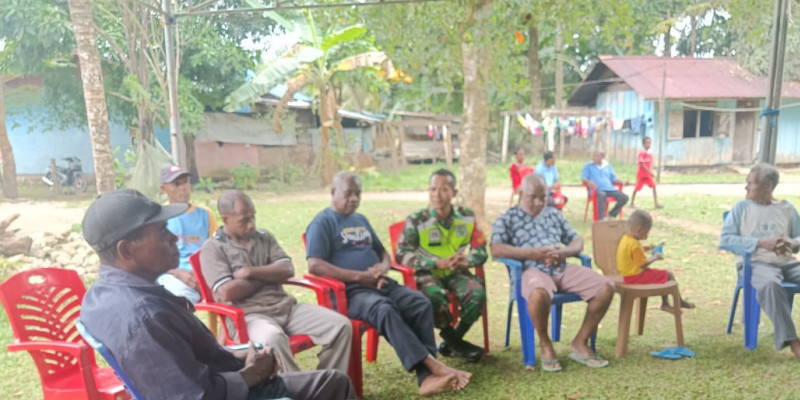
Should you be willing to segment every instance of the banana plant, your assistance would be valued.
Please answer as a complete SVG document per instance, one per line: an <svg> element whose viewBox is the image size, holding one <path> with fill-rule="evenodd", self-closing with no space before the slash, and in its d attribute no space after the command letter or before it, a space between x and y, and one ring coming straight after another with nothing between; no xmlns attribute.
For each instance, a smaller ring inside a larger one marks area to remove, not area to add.
<svg viewBox="0 0 800 400"><path fill-rule="evenodd" d="M227 97L225 110L229 112L251 103L281 83L285 83L287 90L277 106L273 118L273 123L276 133L282 133L281 120L289 103L298 91L309 87L318 101L318 110L321 126L320 135L321 166L323 183L327 183L335 171L335 167L330 144L331 128L338 150L344 148L340 122L336 119L338 105L334 87L334 78L337 73L351 71L361 68L383 68L391 72L392 68L385 53L375 50L370 43L361 38L367 33L366 28L360 25L352 25L329 33L321 34L316 27L310 11L303 10L304 18L285 18L275 12L265 12L264 16L276 22L288 32L296 33L300 42L290 47L287 51L271 60L263 60L255 77L238 88ZM353 47L370 49L370 51L354 54L342 54ZM250 1L252 7L261 6L258 2Z"/></svg>

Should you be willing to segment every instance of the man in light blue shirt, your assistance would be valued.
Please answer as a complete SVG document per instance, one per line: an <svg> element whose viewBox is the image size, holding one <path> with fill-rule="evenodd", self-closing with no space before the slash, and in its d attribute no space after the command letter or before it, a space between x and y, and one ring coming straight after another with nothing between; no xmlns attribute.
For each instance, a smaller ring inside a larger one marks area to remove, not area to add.
<svg viewBox="0 0 800 400"><path fill-rule="evenodd" d="M800 262L795 255L800 249L800 216L794 206L786 200L778 200L773 197L773 192L779 181L779 174L775 167L767 164L759 164L751 168L746 180L746 199L736 203L725 218L720 237L720 247L740 254L737 267L741 277L743 269L741 255L745 253L751 253L752 273L751 282L756 291L757 302L773 323L774 343L776 350L780 350L788 346L796 358L800 359L800 342L791 315L791 298L787 298L782 281L800 283Z"/></svg>
<svg viewBox="0 0 800 400"><path fill-rule="evenodd" d="M547 206L554 206L560 210L567 202L566 196L560 195L560 199L558 205L554 199L554 193L561 193L561 186L558 171L556 165L556 159L552 151L546 151L543 156L543 160L535 168L535 173L544 177L547 187L547 192L548 196L547 201Z"/></svg>
<svg viewBox="0 0 800 400"><path fill-rule="evenodd" d="M587 163L582 170L581 177L583 183L591 190L596 189L596 204L599 219L603 220L605 216L606 204L607 197L611 197L616 200L616 204L614 208L609 211L609 217L614 218L617 216L628 201L628 196L614 186L624 184L615 174L613 167L608 163L604 161L604 152L600 151L594 151L592 158L592 162Z"/></svg>

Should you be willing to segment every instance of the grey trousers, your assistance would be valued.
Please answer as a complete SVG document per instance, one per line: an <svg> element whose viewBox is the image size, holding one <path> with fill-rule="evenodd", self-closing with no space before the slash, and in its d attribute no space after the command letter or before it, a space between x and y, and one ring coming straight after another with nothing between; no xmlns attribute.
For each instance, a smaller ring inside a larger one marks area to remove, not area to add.
<svg viewBox="0 0 800 400"><path fill-rule="evenodd" d="M615 205L608 213L610 217L615 218L626 204L629 199L627 195L622 192L617 190L611 191L605 191L597 190L596 195L598 217L601 219L605 217L606 202L608 197L613 197L616 201Z"/></svg>
<svg viewBox="0 0 800 400"><path fill-rule="evenodd" d="M752 284L756 292L756 296L761 308L771 321L774 327L774 343L777 350L783 349L791 341L798 338L791 316L786 290L781 285L782 281L800 283L800 262L778 266L762 262L754 261L753 266ZM741 274L741 264L739 268Z"/></svg>
<svg viewBox="0 0 800 400"><path fill-rule="evenodd" d="M434 333L434 320L432 306L427 297L420 292L398 284L390 279L388 284L380 290L356 284L347 285L348 312L351 318L365 321L376 328L380 334L386 338L394 349L404 368L408 371L415 370L419 384L432 373L421 363L430 355L436 358L436 345Z"/></svg>
<svg viewBox="0 0 800 400"><path fill-rule="evenodd" d="M320 370L305 372L296 372L281 374L276 378L251 388L247 400L268 400L288 397L297 400L357 400L356 393L347 375L335 370Z"/></svg>
<svg viewBox="0 0 800 400"><path fill-rule="evenodd" d="M293 357L289 344L289 336L298 335L308 335L316 345L323 346L318 354L319 362L317 369L335 369L346 374L348 370L352 340L352 326L348 318L336 312L320 306L300 303L293 306L289 314L282 316L275 317L254 313L249 313L245 315L248 333L251 341L273 348L282 363L281 373L301 371Z"/></svg>

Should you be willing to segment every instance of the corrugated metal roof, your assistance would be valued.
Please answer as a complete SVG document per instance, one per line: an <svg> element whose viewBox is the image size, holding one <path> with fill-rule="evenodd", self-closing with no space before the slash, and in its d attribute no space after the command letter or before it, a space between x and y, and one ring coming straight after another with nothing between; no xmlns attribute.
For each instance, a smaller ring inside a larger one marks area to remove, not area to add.
<svg viewBox="0 0 800 400"><path fill-rule="evenodd" d="M611 84L623 82L646 99L656 99L661 98L663 73L666 67L666 79L664 87L665 99L724 99L765 98L768 88L768 77L752 75L731 58L668 58L652 56L600 56L598 63L570 98L569 104L594 104L598 93ZM783 98L800 98L800 82L783 82Z"/></svg>

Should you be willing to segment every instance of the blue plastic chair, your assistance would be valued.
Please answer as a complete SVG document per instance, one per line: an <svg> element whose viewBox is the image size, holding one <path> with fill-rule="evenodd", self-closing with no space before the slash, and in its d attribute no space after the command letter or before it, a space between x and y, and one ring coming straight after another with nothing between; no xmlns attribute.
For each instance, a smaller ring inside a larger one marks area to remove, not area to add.
<svg viewBox="0 0 800 400"><path fill-rule="evenodd" d="M128 392L132 396L133 400L146 400L144 396L139 393L135 388L132 383L108 348L102 343L90 334L90 333L83 323L79 320L76 323L76 328L80 334L89 345L101 354L101 355L111 367L122 382Z"/></svg>
<svg viewBox="0 0 800 400"><path fill-rule="evenodd" d="M752 271L751 254L747 253L741 254L732 249L721 246L720 249L729 251L742 256L742 274L738 274L737 283L734 290L729 319L726 331L727 335L731 333L740 292L744 289L743 306L744 342L746 349L751 350L757 348L758 332L758 327L760 319L760 306L757 299L755 290L752 285ZM794 295L800 292L800 285L789 282L782 282L782 285L786 292L790 310L792 310ZM729 212L727 210L723 215L723 220L726 218Z"/></svg>
<svg viewBox="0 0 800 400"><path fill-rule="evenodd" d="M521 294L521 287L522 265L519 260L499 258L494 260L503 263L506 267L509 275L510 287L510 294L507 315L505 347L509 346L512 313L514 301L517 302L523 357L523 361L526 367L531 368L535 366L535 339L533 323L527 311L527 300ZM562 306L565 303L584 301L575 293L556 292L552 300L550 313L551 317L551 340L555 342L560 341ZM591 258L585 255L577 255L584 267L591 268ZM596 332L593 332L591 338L591 348L595 352Z"/></svg>

